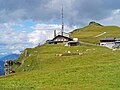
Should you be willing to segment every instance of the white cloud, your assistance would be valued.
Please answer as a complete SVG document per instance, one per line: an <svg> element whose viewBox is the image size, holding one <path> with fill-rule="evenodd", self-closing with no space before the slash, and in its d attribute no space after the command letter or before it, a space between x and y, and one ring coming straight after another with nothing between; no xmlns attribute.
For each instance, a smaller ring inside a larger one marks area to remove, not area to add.
<svg viewBox="0 0 120 90"><path fill-rule="evenodd" d="M4 53L0 53L2 55L7 55L9 53L6 52Z"/></svg>
<svg viewBox="0 0 120 90"><path fill-rule="evenodd" d="M43 31L36 30L34 31L33 32L29 34L29 42L35 44L37 44L44 40L46 40L46 33L47 32Z"/></svg>
<svg viewBox="0 0 120 90"><path fill-rule="evenodd" d="M61 5L63 1L64 10L64 14L66 23L69 25L80 25L82 26L88 23L88 20L98 20L98 21L105 18L109 17L112 11L120 8L120 4L119 6L120 1L118 0L117 1L111 0L76 0L33 0L35 1L31 0L12 0L8 2L7 0L0 0L1 5L0 6L0 16L1 20L0 22L7 22L11 21L16 22L19 20L27 20L31 19L32 20L44 22L57 21L59 20L60 22L61 14Z"/></svg>
<svg viewBox="0 0 120 90"><path fill-rule="evenodd" d="M20 54L22 53L18 50L14 50L13 49L12 54Z"/></svg>
<svg viewBox="0 0 120 90"><path fill-rule="evenodd" d="M29 42L35 44L43 43L48 39L54 38L53 37L53 30L59 30L60 28L60 26L55 24L35 24L37 25L33 26L33 30L35 30L29 34Z"/></svg>
<svg viewBox="0 0 120 90"><path fill-rule="evenodd" d="M26 40L27 36L27 33L20 31L14 30L13 27L15 24L16 23L3 23L5 24L0 24L0 43L11 44L18 43L22 43L27 42L27 38Z"/></svg>
<svg viewBox="0 0 120 90"><path fill-rule="evenodd" d="M113 10L110 16L99 21L101 23L104 25L115 25L120 26L120 9L115 9L117 10Z"/></svg>

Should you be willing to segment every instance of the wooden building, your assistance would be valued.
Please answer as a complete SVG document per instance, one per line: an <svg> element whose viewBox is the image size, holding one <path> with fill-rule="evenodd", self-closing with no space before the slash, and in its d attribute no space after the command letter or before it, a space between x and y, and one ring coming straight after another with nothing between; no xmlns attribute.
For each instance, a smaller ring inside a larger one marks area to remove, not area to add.
<svg viewBox="0 0 120 90"><path fill-rule="evenodd" d="M60 35L59 35L55 37L54 37L52 41L55 43L61 43L70 41L74 41L73 40L72 38Z"/></svg>
<svg viewBox="0 0 120 90"><path fill-rule="evenodd" d="M67 42L65 46L79 46L81 44L77 41L71 41Z"/></svg>

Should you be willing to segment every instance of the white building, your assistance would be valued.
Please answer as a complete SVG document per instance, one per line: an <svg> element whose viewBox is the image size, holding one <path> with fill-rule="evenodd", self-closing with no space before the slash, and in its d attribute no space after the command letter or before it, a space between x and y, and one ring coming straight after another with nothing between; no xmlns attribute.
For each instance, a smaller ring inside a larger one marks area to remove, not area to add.
<svg viewBox="0 0 120 90"><path fill-rule="evenodd" d="M109 48L113 48L116 44L115 42L115 38L104 38L100 39L100 44L99 42L100 46L104 46Z"/></svg>
<svg viewBox="0 0 120 90"><path fill-rule="evenodd" d="M120 38L115 38L115 42L116 46L120 46Z"/></svg>
<svg viewBox="0 0 120 90"><path fill-rule="evenodd" d="M80 44L80 42L78 42L78 38L73 38L73 41L68 41L65 46L79 46Z"/></svg>

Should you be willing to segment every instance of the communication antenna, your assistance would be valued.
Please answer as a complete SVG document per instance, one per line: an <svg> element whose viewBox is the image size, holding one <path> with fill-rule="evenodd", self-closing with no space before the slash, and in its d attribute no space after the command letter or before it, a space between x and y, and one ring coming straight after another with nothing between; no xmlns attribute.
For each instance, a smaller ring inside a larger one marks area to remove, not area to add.
<svg viewBox="0 0 120 90"><path fill-rule="evenodd" d="M64 13L63 2L62 3L62 25L61 34L63 37L64 27Z"/></svg>

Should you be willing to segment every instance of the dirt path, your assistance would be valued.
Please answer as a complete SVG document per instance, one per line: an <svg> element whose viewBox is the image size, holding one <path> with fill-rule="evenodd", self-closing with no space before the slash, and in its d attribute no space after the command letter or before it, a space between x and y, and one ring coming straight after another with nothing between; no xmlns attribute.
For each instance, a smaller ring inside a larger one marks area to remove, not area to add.
<svg viewBox="0 0 120 90"><path fill-rule="evenodd" d="M105 32L102 33L94 37L99 37L107 33Z"/></svg>

